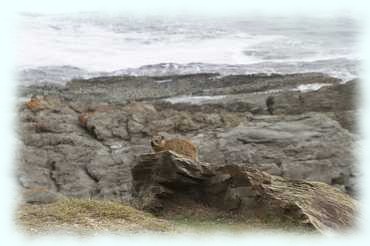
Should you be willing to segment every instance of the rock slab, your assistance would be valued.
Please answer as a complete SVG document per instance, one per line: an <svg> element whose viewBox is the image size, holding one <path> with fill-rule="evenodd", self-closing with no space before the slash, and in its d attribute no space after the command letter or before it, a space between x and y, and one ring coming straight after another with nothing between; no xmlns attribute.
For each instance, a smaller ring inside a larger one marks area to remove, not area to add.
<svg viewBox="0 0 370 246"><path fill-rule="evenodd" d="M260 170L231 164L226 166L218 167L207 163L194 161L185 158L170 151L153 154L146 154L139 157L138 164L132 169L133 185L134 190L133 195L139 207L155 213L160 213L170 208L174 201L190 200L223 210L231 211L252 216L271 216L278 217L284 220L288 220L314 228L321 232L326 232L330 230L340 230L348 228L354 225L357 203L354 199L332 186L319 182L287 179L269 174Z"/></svg>

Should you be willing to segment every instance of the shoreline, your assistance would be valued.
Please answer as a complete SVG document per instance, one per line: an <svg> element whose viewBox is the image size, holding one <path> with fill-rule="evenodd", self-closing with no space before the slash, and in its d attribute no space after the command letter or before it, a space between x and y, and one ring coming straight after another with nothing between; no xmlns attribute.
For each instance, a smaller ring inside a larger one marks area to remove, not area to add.
<svg viewBox="0 0 370 246"><path fill-rule="evenodd" d="M163 63L143 65L138 67L129 67L111 71L99 70L92 70L70 65L57 65L30 67L23 69L18 69L17 73L22 84L48 83L63 84L73 79L92 79L100 77L127 76L137 76L160 77L185 75L194 74L209 74L216 73L221 76L236 75L242 75L265 74L269 75L278 74L283 75L299 73L321 73L347 81L356 78L358 73L357 68L362 60L358 58L356 59L344 58L327 59L310 61L293 62L281 61L276 62L272 61L267 61L248 64L233 64L201 63L197 62L189 63Z"/></svg>

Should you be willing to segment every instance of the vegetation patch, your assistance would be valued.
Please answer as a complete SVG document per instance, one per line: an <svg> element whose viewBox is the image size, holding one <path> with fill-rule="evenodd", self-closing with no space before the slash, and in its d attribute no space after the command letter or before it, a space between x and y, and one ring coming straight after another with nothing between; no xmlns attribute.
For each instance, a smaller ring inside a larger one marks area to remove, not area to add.
<svg viewBox="0 0 370 246"><path fill-rule="evenodd" d="M173 230L173 226L168 222L164 220L156 218L150 214L133 208L122 203L110 201L103 201L83 199L63 199L51 204L37 205L33 205L25 204L21 205L17 212L17 219L19 224L26 230L32 232L59 231L72 231L85 233L86 232L109 231L115 232L116 231L138 232L153 231L164 232Z"/></svg>
<svg viewBox="0 0 370 246"><path fill-rule="evenodd" d="M269 219L247 218L239 214L228 213L204 206L199 205L188 207L177 207L158 218L149 213L138 210L128 205L119 202L82 199L62 199L50 204L22 204L17 211L17 222L24 230L33 234L60 232L75 233L81 235L88 235L101 232L122 233L167 232L180 233L184 232L197 233L223 232L244 233L259 231L264 230L277 231L312 232L293 223L281 222L273 218Z"/></svg>

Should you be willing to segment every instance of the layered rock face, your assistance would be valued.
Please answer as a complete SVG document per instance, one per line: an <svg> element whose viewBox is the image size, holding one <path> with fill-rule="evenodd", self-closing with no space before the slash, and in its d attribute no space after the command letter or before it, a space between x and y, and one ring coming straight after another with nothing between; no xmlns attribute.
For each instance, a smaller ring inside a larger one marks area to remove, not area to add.
<svg viewBox="0 0 370 246"><path fill-rule="evenodd" d="M266 218L273 217L282 221L290 220L298 224L308 226L323 232L331 230L341 230L351 228L355 223L355 219L357 203L351 197L328 185L320 182L315 182L291 180L272 175L253 168L231 164L218 167L210 164L187 159L172 152L160 152L155 154L142 155L133 169L134 195L140 207L155 213L164 213L184 204L199 203L222 210L239 214L242 216Z"/></svg>
<svg viewBox="0 0 370 246"><path fill-rule="evenodd" d="M337 122L322 114L304 114L304 115L284 117L257 117L237 127L227 130L202 134L194 137L200 147L200 159L205 161L222 165L229 164L236 164L241 166L254 167L272 174L290 178L320 181L330 184L339 186L349 192L353 191L355 167L355 159L352 152L355 138L347 131L343 130Z"/></svg>
<svg viewBox="0 0 370 246"><path fill-rule="evenodd" d="M356 88L357 81L353 80L348 82L345 84L339 84L333 87L331 86L321 88L318 94L314 91L303 93L286 92L272 97L274 102L270 107L270 110L275 114L300 114L306 112L326 112L330 117L339 122L341 126L353 132L357 130L356 121L356 109L358 98L356 95L358 95Z"/></svg>
<svg viewBox="0 0 370 246"><path fill-rule="evenodd" d="M27 189L42 187L67 196L86 197L131 201L133 188L131 171L137 164L143 154L152 152L149 142L151 135L160 133L168 137L183 137L191 139L199 148L199 159L219 168L230 164L240 167L256 168L271 174L289 178L324 182L335 186L352 195L356 192L356 162L353 152L357 134L353 127L353 114L347 112L356 112L353 98L355 94L355 81L339 85L338 80L320 74L233 76L220 77L206 74L202 75L176 76L163 78L153 77L124 77L102 78L84 81L73 81L62 88L51 86L33 86L21 89L22 96L37 95L38 104L43 107L30 107L22 102L19 107L19 120L18 135L20 139L16 175L21 186ZM165 100L188 93L198 96L228 94L225 98L214 100L210 97L199 103L185 102L171 103ZM299 84L322 83L331 85L312 92L286 91L296 88ZM266 105L267 97L273 97L272 112ZM299 105L299 97L305 98Z"/></svg>
<svg viewBox="0 0 370 246"><path fill-rule="evenodd" d="M96 140L85 130L79 125L78 118L79 114L74 111L64 102L59 100L53 105L49 102L55 98L45 98L49 105L47 109L37 112L32 112L25 108L21 115L20 134L22 142L19 147L20 166L17 172L18 180L24 188L43 187L56 191L68 196L87 197L97 197L117 199L124 198L129 194L130 188L129 184L131 180L130 169L128 165L123 165L124 161L113 155L108 147Z"/></svg>

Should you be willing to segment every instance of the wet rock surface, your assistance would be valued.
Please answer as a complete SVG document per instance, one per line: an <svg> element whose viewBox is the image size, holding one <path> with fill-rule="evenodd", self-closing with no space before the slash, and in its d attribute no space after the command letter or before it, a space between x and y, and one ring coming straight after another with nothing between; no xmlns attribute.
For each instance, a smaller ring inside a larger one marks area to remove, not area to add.
<svg viewBox="0 0 370 246"><path fill-rule="evenodd" d="M27 101L31 95L37 96L39 108L35 110L22 101L18 105L19 118L18 135L20 139L16 175L20 185L25 189L43 187L53 192L67 196L132 201L133 182L131 171L137 164L143 154L152 152L149 142L151 135L160 133L168 137L185 137L190 139L199 147L199 161L211 163L212 168L221 168L231 164L243 168L255 168L271 174L289 178L324 182L352 195L356 193L356 163L353 148L357 138L354 116L358 112L354 101L356 80L341 85L339 80L320 74L220 76L213 74L201 74L164 77L109 77L69 82L64 88L53 85L33 86L20 88L20 96ZM315 83L330 84L315 91L302 92L293 90L302 84L309 85ZM166 99L186 95L198 96L196 104L193 100L173 104ZM267 97L273 97L272 115L266 104ZM220 99L208 98L215 95L227 95Z"/></svg>

